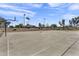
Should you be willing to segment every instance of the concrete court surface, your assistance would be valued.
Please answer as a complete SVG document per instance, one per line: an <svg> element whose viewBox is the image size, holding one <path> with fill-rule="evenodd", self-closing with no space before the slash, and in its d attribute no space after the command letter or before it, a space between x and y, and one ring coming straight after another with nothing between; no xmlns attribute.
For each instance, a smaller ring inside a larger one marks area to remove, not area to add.
<svg viewBox="0 0 79 59"><path fill-rule="evenodd" d="M5 37L4 38L4 34L3 36L1 31L0 33L0 56L6 56L7 54L7 41Z"/></svg>
<svg viewBox="0 0 79 59"><path fill-rule="evenodd" d="M0 36L0 55L5 55L9 54L11 56L79 56L79 32L77 31L30 31L26 32L9 32L6 38L5 39L4 34L1 38ZM10 43L7 43L7 39L8 41Z"/></svg>

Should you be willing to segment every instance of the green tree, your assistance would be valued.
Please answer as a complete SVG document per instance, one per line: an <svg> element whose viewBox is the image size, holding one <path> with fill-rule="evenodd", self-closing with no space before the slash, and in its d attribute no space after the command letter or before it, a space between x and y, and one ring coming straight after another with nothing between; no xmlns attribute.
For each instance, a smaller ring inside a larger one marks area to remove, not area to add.
<svg viewBox="0 0 79 59"><path fill-rule="evenodd" d="M64 28L63 29L64 31L65 26L65 19L62 19L62 21L59 21L59 25Z"/></svg>
<svg viewBox="0 0 79 59"><path fill-rule="evenodd" d="M0 26L1 24L4 28L6 23L6 27L11 23L8 21L6 21L8 20L2 17L0 17Z"/></svg>
<svg viewBox="0 0 79 59"><path fill-rule="evenodd" d="M39 29L42 29L42 24L40 22L38 25Z"/></svg>
<svg viewBox="0 0 79 59"><path fill-rule="evenodd" d="M65 19L62 19L62 24L64 30L65 27Z"/></svg>
<svg viewBox="0 0 79 59"><path fill-rule="evenodd" d="M30 24L27 24L26 27L27 28L29 29L31 26Z"/></svg>
<svg viewBox="0 0 79 59"><path fill-rule="evenodd" d="M19 25L15 25L15 28L20 28Z"/></svg>
<svg viewBox="0 0 79 59"><path fill-rule="evenodd" d="M19 27L22 28L23 28L23 24L19 24Z"/></svg>
<svg viewBox="0 0 79 59"><path fill-rule="evenodd" d="M14 26L9 26L9 28L14 28Z"/></svg>
<svg viewBox="0 0 79 59"><path fill-rule="evenodd" d="M59 25L62 26L61 20L60 22L59 20Z"/></svg>
<svg viewBox="0 0 79 59"><path fill-rule="evenodd" d="M72 20L69 20L69 26L72 27Z"/></svg>
<svg viewBox="0 0 79 59"><path fill-rule="evenodd" d="M69 19L69 24L72 24L73 27L77 27L77 26L79 23L79 16L77 17L75 17L70 20Z"/></svg>
<svg viewBox="0 0 79 59"><path fill-rule="evenodd" d="M47 22L46 26L48 29L50 27L48 23Z"/></svg>
<svg viewBox="0 0 79 59"><path fill-rule="evenodd" d="M20 25L15 25L15 28L23 28L23 24L18 24Z"/></svg>
<svg viewBox="0 0 79 59"><path fill-rule="evenodd" d="M57 27L57 25L55 24L51 24L51 26L49 26L53 29L56 29Z"/></svg>

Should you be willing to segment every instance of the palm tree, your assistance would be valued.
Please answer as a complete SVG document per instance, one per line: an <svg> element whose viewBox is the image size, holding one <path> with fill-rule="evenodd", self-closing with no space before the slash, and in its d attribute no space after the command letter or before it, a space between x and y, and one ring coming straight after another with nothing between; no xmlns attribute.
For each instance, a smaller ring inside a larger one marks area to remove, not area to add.
<svg viewBox="0 0 79 59"><path fill-rule="evenodd" d="M72 26L72 22L73 21L69 20L69 26L73 27Z"/></svg>
<svg viewBox="0 0 79 59"><path fill-rule="evenodd" d="M79 23L79 16L77 17L75 17L76 23L76 27Z"/></svg>
<svg viewBox="0 0 79 59"><path fill-rule="evenodd" d="M62 26L62 24L59 20L59 25Z"/></svg>
<svg viewBox="0 0 79 59"><path fill-rule="evenodd" d="M69 21L70 26L71 26L77 29L77 27L79 23L79 16L77 17L75 17L70 20Z"/></svg>
<svg viewBox="0 0 79 59"><path fill-rule="evenodd" d="M79 22L79 17L74 17L76 18L72 18L71 20L74 27L76 27Z"/></svg>
<svg viewBox="0 0 79 59"><path fill-rule="evenodd" d="M38 25L40 30L42 28L42 24L40 23Z"/></svg>
<svg viewBox="0 0 79 59"><path fill-rule="evenodd" d="M65 23L65 19L62 19L62 23L63 29L64 31Z"/></svg>
<svg viewBox="0 0 79 59"><path fill-rule="evenodd" d="M64 30L65 23L65 19L62 19L62 21L59 21L59 25L63 27Z"/></svg>
<svg viewBox="0 0 79 59"><path fill-rule="evenodd" d="M75 18L70 19L72 20L72 23L75 28L76 22Z"/></svg>
<svg viewBox="0 0 79 59"><path fill-rule="evenodd" d="M62 25L65 26L65 19L62 19Z"/></svg>

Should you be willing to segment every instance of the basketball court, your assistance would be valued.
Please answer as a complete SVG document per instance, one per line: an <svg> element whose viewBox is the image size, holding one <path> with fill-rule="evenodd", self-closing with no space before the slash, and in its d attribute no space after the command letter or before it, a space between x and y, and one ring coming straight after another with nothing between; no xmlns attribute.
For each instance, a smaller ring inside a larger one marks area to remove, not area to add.
<svg viewBox="0 0 79 59"><path fill-rule="evenodd" d="M0 38L0 55L1 55L5 56L3 55L16 56L70 56L74 55L78 56L77 55L79 56L79 32L77 31L54 31L50 30L52 31L34 31L20 32L8 32L7 37L5 37L4 33Z"/></svg>

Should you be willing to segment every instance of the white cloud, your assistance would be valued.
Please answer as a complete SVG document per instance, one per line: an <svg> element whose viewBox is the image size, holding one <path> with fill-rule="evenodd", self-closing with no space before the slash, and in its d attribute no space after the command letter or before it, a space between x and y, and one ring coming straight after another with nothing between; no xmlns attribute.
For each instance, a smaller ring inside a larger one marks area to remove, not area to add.
<svg viewBox="0 0 79 59"><path fill-rule="evenodd" d="M2 14L8 16L23 16L24 13L22 12L10 11L0 10L0 14ZM32 17L36 14L26 14L27 16Z"/></svg>
<svg viewBox="0 0 79 59"><path fill-rule="evenodd" d="M79 15L69 14L65 14L61 17L64 19L67 19L68 20L72 18L77 17Z"/></svg>
<svg viewBox="0 0 79 59"><path fill-rule="evenodd" d="M79 10L79 4L74 4L70 5L68 9L71 10Z"/></svg>
<svg viewBox="0 0 79 59"><path fill-rule="evenodd" d="M8 11L0 10L0 14L11 15L15 15L16 16L17 15L22 16L23 13L11 11Z"/></svg>
<svg viewBox="0 0 79 59"><path fill-rule="evenodd" d="M34 7L38 8L42 7L43 4L41 3L32 3L28 5Z"/></svg>
<svg viewBox="0 0 79 59"><path fill-rule="evenodd" d="M14 9L17 11L21 13L24 13L28 15L29 13L32 18L36 13L29 10L19 9Z"/></svg>
<svg viewBox="0 0 79 59"><path fill-rule="evenodd" d="M0 4L1 9L2 8L5 8L13 10L14 11L5 11L7 10L4 11L0 10L0 13L5 14L10 14L13 15L11 14L16 15L22 16L24 13L28 15L26 16L30 16L33 17L36 13L32 11L28 10L25 10L20 8L16 6L9 5L5 4Z"/></svg>
<svg viewBox="0 0 79 59"><path fill-rule="evenodd" d="M14 8L14 6L12 6L5 4L0 4L0 7L5 8Z"/></svg>
<svg viewBox="0 0 79 59"><path fill-rule="evenodd" d="M62 5L62 3L49 3L47 4L51 7L58 7Z"/></svg>

